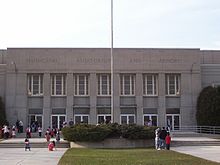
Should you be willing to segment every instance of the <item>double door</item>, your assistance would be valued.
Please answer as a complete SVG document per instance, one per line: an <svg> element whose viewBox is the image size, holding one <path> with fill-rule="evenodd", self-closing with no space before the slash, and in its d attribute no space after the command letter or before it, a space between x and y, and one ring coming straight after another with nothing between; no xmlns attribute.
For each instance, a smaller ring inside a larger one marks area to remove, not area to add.
<svg viewBox="0 0 220 165"><path fill-rule="evenodd" d="M179 130L180 124L180 115L178 114L167 114L166 117L167 128L168 126L170 130Z"/></svg>
<svg viewBox="0 0 220 165"><path fill-rule="evenodd" d="M63 126L63 124L66 120L66 115L52 115L51 118L51 128L56 128L61 129Z"/></svg>

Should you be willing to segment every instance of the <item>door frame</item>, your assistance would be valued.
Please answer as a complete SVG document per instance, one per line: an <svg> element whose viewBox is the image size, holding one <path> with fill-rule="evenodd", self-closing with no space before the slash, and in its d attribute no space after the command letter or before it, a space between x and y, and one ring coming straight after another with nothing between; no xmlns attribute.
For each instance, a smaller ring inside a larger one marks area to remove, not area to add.
<svg viewBox="0 0 220 165"><path fill-rule="evenodd" d="M174 124L174 117L177 116L179 117L179 128L181 125L181 117L180 116L182 115L178 114L166 114L166 126L168 126L167 123L167 117L170 116L172 117L172 125L170 129L170 130L175 131L180 129L175 129Z"/></svg>

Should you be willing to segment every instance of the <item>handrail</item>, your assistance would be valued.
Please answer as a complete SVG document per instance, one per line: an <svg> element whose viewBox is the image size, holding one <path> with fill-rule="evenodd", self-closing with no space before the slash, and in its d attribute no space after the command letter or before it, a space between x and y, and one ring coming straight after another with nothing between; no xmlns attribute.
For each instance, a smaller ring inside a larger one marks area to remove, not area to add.
<svg viewBox="0 0 220 165"><path fill-rule="evenodd" d="M179 127L174 127L174 130L171 131L187 132L194 132L199 133L214 134L220 134L220 126L177 126Z"/></svg>

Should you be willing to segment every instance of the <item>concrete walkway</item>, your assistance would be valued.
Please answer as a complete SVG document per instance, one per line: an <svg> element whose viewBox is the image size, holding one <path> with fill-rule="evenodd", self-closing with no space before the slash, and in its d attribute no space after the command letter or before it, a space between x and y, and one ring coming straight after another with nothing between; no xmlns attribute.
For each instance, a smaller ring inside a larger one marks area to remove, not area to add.
<svg viewBox="0 0 220 165"><path fill-rule="evenodd" d="M218 162L220 163L220 146L184 146L180 147L171 147L171 150L182 153L187 154L198 157L208 160Z"/></svg>
<svg viewBox="0 0 220 165"><path fill-rule="evenodd" d="M2 164L9 165L57 165L60 159L65 152L68 148L57 148L57 150L53 151L48 151L48 148L31 148L31 151L25 151L24 148L0 148L0 165L4 165ZM24 144L24 138L14 138L10 139L9 139L1 141L0 143L20 143ZM31 138L30 141L32 144L35 143L42 143L46 142L45 138ZM61 142L65 140L61 139Z"/></svg>
<svg viewBox="0 0 220 165"><path fill-rule="evenodd" d="M48 149L46 148L32 148L31 151L25 151L24 148L0 148L0 164L3 165L57 165L60 159L67 149L68 148L59 148L55 151L48 151Z"/></svg>

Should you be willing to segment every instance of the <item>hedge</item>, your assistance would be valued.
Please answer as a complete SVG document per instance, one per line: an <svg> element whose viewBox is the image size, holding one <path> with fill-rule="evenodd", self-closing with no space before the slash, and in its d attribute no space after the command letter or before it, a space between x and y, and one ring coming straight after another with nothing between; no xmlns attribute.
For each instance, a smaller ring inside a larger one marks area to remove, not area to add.
<svg viewBox="0 0 220 165"><path fill-rule="evenodd" d="M129 139L153 139L154 137L154 133L155 127L151 127L135 125L136 124L130 125L120 125L116 123L111 124L92 125L86 124L78 124L71 127L66 127L62 129L62 133L64 137L66 140L75 142L78 141L80 142L85 141L94 142L103 141L104 139L111 138L117 138L121 137Z"/></svg>

